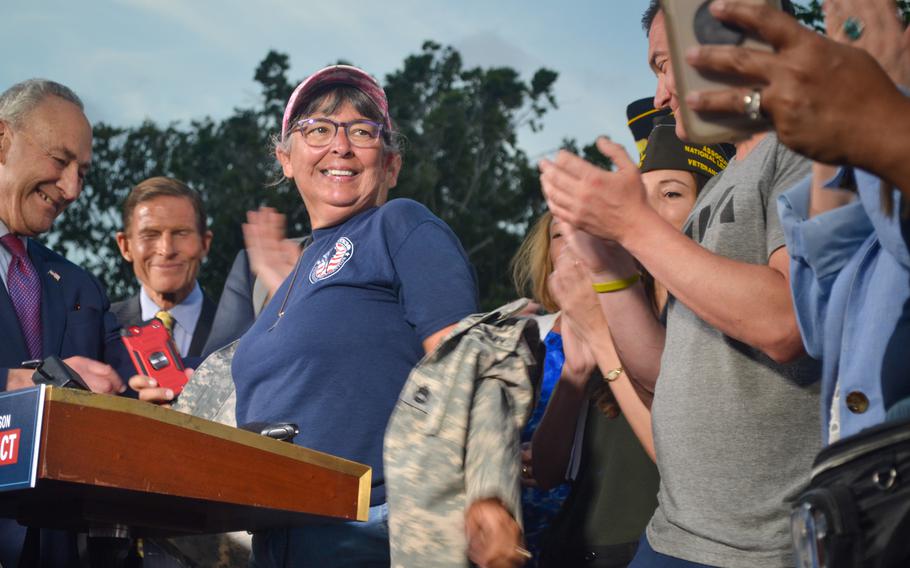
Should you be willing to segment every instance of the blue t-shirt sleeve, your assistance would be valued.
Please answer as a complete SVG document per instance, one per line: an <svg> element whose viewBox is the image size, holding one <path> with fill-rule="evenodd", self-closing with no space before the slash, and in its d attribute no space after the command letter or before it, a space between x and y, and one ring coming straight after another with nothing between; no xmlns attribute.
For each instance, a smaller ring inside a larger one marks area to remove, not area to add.
<svg viewBox="0 0 910 568"><path fill-rule="evenodd" d="M477 312L477 286L473 271L457 238L443 222L435 218L430 218L420 222L405 235L399 246L389 252L400 282L400 300L407 320L414 328L421 341L443 328L457 322L466 316Z"/></svg>
<svg viewBox="0 0 910 568"><path fill-rule="evenodd" d="M121 338L121 326L114 313L110 311L110 302L100 281L95 277L90 275L90 279L95 290L100 299L102 319L102 346L103 352L99 358L114 368L125 384L137 373L127 350ZM136 392L127 386L126 396L136 396Z"/></svg>

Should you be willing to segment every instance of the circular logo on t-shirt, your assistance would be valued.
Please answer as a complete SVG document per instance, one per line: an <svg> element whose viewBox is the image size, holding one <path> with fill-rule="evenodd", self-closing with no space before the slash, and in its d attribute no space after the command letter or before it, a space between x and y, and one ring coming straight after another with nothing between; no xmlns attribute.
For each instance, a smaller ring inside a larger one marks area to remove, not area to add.
<svg viewBox="0 0 910 568"><path fill-rule="evenodd" d="M309 274L309 282L314 283L326 279L339 272L344 265L353 256L353 243L348 237L342 237L337 240L332 249L328 251L317 260L313 266Z"/></svg>

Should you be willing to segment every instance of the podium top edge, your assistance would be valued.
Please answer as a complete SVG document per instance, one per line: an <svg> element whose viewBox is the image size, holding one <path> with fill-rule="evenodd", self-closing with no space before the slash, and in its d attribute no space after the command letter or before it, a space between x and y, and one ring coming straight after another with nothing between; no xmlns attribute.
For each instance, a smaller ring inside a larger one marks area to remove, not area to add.
<svg viewBox="0 0 910 568"><path fill-rule="evenodd" d="M151 403L121 396L93 393L81 390L49 386L44 386L46 404L66 404L134 415L194 431L318 466L356 477L370 476L371 468L367 465L337 457L283 441L272 439L265 436L187 414Z"/></svg>

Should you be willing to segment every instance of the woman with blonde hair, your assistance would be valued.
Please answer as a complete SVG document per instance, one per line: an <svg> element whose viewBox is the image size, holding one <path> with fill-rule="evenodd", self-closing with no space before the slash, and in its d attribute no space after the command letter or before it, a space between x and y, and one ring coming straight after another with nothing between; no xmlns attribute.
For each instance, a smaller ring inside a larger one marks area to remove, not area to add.
<svg viewBox="0 0 910 568"><path fill-rule="evenodd" d="M655 508L659 480L654 461L654 449L650 409L651 393L627 375L616 351L595 293L609 293L614 290L592 285L588 272L566 247L568 227L549 215L550 248L545 270L540 266L527 268L537 290L546 271L546 301L561 307L560 328L564 341L565 363L533 441L531 454L534 477L541 487L549 487L565 478L573 479L572 491L561 514L544 539L541 566L626 566L635 555L638 541ZM640 166L648 202L661 216L683 231L699 191L726 163L725 151L717 146L684 145L676 136L672 116L659 119L651 132ZM645 274L622 285L626 287L642 286L657 314L663 311L668 295L661 285ZM541 255L523 255L529 265Z"/></svg>
<svg viewBox="0 0 910 568"><path fill-rule="evenodd" d="M513 260L513 278L519 291L529 293L549 314L538 318L546 347L543 377L539 402L522 436L526 449L524 453L522 506L527 546L535 555L531 565L571 566L593 554L610 561L628 562L634 554L636 542L656 504L658 480L655 466L638 441L610 388L597 370L592 354L573 332L571 320L559 313L559 304L547 284L555 263L565 249L565 241L560 222L547 211L535 224ZM559 515L559 527L578 529L577 546L569 548L556 541L564 536L549 526ZM584 510L609 512L610 522L604 525L594 521ZM636 415L641 422L650 420L647 409L642 402ZM622 375L623 387L634 393L635 386Z"/></svg>

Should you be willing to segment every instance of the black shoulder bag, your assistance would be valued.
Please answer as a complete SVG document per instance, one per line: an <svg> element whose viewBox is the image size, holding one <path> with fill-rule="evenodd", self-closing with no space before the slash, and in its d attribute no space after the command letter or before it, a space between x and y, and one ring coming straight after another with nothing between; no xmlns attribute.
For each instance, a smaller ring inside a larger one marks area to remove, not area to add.
<svg viewBox="0 0 910 568"><path fill-rule="evenodd" d="M816 458L809 487L798 497L791 516L791 526L798 568L887 567L910 567L910 450L910 419L897 422L888 422L839 441L822 450Z"/></svg>

